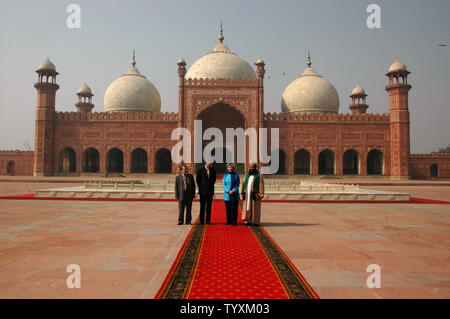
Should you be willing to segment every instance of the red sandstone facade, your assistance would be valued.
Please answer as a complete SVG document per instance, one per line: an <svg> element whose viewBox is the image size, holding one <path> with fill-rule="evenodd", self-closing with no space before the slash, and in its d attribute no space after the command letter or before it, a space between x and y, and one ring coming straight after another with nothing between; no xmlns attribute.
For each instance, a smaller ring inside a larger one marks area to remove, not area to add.
<svg viewBox="0 0 450 319"><path fill-rule="evenodd" d="M155 113L151 112L91 113L92 107L90 97L77 103L78 112L57 112L55 108L55 95L59 87L56 83L57 72L53 70L38 70L36 119L34 152L0 151L0 175L23 175L46 176L65 174L72 175L117 173L176 173L176 165L171 161L170 150L179 141L171 139L172 131L178 127L185 127L194 132L194 120L202 120L204 130L210 127L217 127L225 134L226 127L261 128L279 128L280 143L279 148L280 167L278 174L321 175L325 174L358 176L379 175L395 178L414 178L421 179L450 178L450 155L438 154L410 155L410 147L408 93L411 87L407 82L408 70L387 73L389 82L385 89L389 95L389 112L385 114L366 114L365 94L352 96L351 114L321 113L264 113L264 62L260 61L256 64L258 78L253 80L209 79L185 79L186 65L184 61L178 63L179 89L179 113ZM194 169L194 154L192 150L190 168ZM194 138L192 133L191 140L193 146ZM244 164L239 169L245 169Z"/></svg>

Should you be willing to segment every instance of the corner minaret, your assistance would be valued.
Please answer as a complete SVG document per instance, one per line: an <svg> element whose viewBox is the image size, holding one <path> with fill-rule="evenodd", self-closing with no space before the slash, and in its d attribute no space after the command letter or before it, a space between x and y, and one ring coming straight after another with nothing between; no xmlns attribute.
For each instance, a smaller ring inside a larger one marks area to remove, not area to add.
<svg viewBox="0 0 450 319"><path fill-rule="evenodd" d="M367 94L365 94L365 90L358 85L353 90L350 96L352 100L352 102L349 106L349 107L352 112L352 114L357 114L366 113L368 106L366 103L366 100Z"/></svg>
<svg viewBox="0 0 450 319"><path fill-rule="evenodd" d="M38 82L33 85L37 90L37 104L35 126L35 140L34 163L34 168L33 172L34 176L38 176L53 175L53 169L54 126L55 108L55 100L56 92L60 87L56 83L56 77L59 73L57 72L54 64L48 59L41 63L39 68L36 72L38 75Z"/></svg>
<svg viewBox="0 0 450 319"><path fill-rule="evenodd" d="M86 113L91 112L94 106L94 104L92 104L92 95L93 97L92 91L87 84L84 84L79 90L77 93L78 99L78 103L74 104L79 112L83 112Z"/></svg>
<svg viewBox="0 0 450 319"><path fill-rule="evenodd" d="M257 68L256 71L258 78L258 113L257 118L258 122L257 130L258 142L260 138L260 131L264 126L264 84L265 66L265 62L260 57L255 64ZM257 143L257 153L256 155L257 159L257 163L260 163L260 154L259 143Z"/></svg>
<svg viewBox="0 0 450 319"><path fill-rule="evenodd" d="M390 67L387 76L389 80L389 84L385 88L389 95L390 138L391 177L401 179L409 179L409 174L410 137L410 122L408 104L408 93L411 87L408 83L407 78L409 72L404 64L397 59Z"/></svg>

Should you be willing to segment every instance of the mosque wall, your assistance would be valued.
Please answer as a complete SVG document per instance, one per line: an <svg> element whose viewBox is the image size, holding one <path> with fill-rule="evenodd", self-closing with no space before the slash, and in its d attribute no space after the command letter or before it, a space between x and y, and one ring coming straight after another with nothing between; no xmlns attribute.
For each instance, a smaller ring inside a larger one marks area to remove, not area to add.
<svg viewBox="0 0 450 319"><path fill-rule="evenodd" d="M158 150L163 149L170 151L176 141L171 141L171 133L177 126L177 115L173 113L134 112L120 113L102 113L56 112L54 143L53 169L55 173L86 173L86 151L91 148L98 151L98 172L103 174L107 171L108 153L111 149L119 149L123 162L120 172L127 173L132 173L132 152L138 148L145 151L147 159L147 172L151 173L155 171L155 155ZM65 167L64 158L69 162L74 161L75 163Z"/></svg>
<svg viewBox="0 0 450 319"><path fill-rule="evenodd" d="M34 152L32 151L0 151L0 175L8 175L12 176L15 175L25 175L29 176L33 174Z"/></svg>
<svg viewBox="0 0 450 319"><path fill-rule="evenodd" d="M296 174L296 166L300 165L297 151L306 150L309 157L309 174L315 175L324 174L330 174L341 175L346 174L367 175L372 173L368 167L371 160L368 155L371 151L381 152L380 166L377 175L390 175L389 119L388 114L333 114L329 113L293 114L282 113L278 114L266 113L265 118L265 128L280 128L280 149L284 152L285 158L286 174ZM324 149L332 152L331 170L324 172L320 170L321 153ZM353 151L351 163L347 163L348 151ZM345 168L350 165L354 168L348 172Z"/></svg>
<svg viewBox="0 0 450 319"><path fill-rule="evenodd" d="M450 154L411 154L409 159L410 165L410 175L412 179L446 179L450 178Z"/></svg>

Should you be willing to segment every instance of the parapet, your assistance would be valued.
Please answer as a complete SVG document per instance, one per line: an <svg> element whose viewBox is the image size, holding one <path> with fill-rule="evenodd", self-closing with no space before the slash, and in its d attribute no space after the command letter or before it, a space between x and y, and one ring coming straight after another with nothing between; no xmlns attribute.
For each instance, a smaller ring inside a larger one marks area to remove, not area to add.
<svg viewBox="0 0 450 319"><path fill-rule="evenodd" d="M185 86L248 86L257 87L258 85L258 79L225 79L221 78L217 79L211 79L205 78L207 79L199 78L201 79L193 78L189 78L184 81Z"/></svg>
<svg viewBox="0 0 450 319"><path fill-rule="evenodd" d="M170 112L172 113L167 112L163 113L164 112L96 112L92 113L76 112L55 112L55 120L75 120L98 121L169 121L169 122L178 120L178 113Z"/></svg>
<svg viewBox="0 0 450 319"><path fill-rule="evenodd" d="M378 113L361 113L357 114L345 113L292 113L288 112L274 113L264 113L264 121L280 121L293 122L297 121L306 122L316 122L320 121L333 122L389 122L389 114L385 113L380 114Z"/></svg>

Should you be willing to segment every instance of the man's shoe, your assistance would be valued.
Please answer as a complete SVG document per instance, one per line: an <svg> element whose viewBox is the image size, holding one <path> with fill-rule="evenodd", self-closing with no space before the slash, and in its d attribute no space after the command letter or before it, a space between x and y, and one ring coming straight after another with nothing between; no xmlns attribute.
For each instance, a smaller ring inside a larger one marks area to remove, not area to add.
<svg viewBox="0 0 450 319"><path fill-rule="evenodd" d="M193 224L189 222L190 223L186 223L186 225L193 225Z"/></svg>
<svg viewBox="0 0 450 319"><path fill-rule="evenodd" d="M177 225L182 225L184 224L179 222Z"/></svg>

